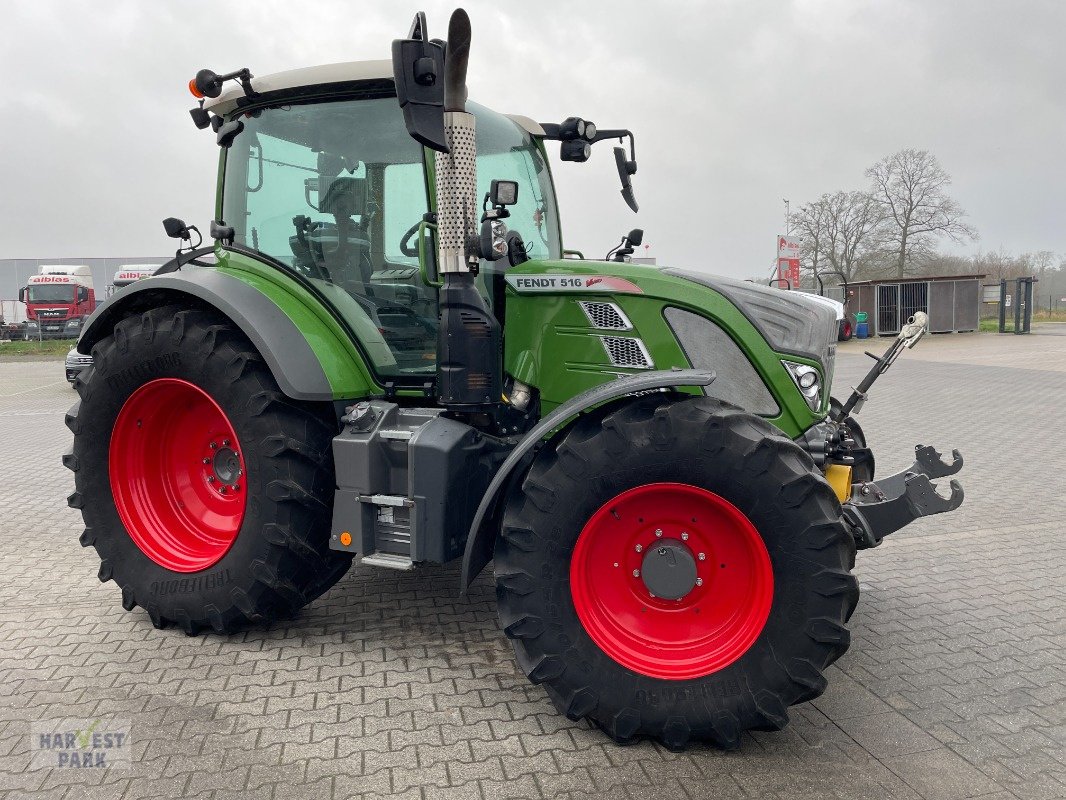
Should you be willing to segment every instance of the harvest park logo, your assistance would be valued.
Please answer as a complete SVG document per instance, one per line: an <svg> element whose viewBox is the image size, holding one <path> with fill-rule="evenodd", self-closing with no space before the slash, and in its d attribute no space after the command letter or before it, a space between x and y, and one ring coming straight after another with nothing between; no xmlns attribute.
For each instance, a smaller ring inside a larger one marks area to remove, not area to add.
<svg viewBox="0 0 1066 800"><path fill-rule="evenodd" d="M130 724L128 720L74 719L34 722L31 726L31 769L73 768L106 768L110 767L129 768L131 764Z"/></svg>

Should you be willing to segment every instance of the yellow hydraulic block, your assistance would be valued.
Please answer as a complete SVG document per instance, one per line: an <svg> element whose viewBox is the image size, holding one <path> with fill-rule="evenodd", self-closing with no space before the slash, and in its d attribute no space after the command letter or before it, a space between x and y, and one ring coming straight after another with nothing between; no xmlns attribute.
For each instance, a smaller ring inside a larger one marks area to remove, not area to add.
<svg viewBox="0 0 1066 800"><path fill-rule="evenodd" d="M852 479L852 467L843 465L831 464L826 467L825 472L825 476L831 487L832 487L841 503L845 502L850 496Z"/></svg>

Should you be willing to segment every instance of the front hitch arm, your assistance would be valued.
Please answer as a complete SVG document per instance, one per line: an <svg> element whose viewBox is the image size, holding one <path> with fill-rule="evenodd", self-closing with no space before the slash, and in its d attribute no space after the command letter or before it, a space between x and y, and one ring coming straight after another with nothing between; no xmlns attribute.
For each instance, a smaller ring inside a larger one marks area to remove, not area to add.
<svg viewBox="0 0 1066 800"><path fill-rule="evenodd" d="M953 460L950 464L943 461L940 453L932 446L917 445L915 448L916 456L915 462L906 470L897 474L877 481L878 488L888 497L896 497L903 493L906 480L911 474L923 474L931 480L950 476L959 472L963 465L963 457L957 449L952 451Z"/></svg>
<svg viewBox="0 0 1066 800"><path fill-rule="evenodd" d="M964 464L961 454L954 449L952 464L945 463L934 447L918 445L916 449L916 460L910 468L890 477L873 482L853 484L851 497L842 507L844 517L852 527L857 546L861 549L878 546L885 536L898 530L918 518L955 510L963 503L964 491L957 480L950 480L951 495L946 498L939 494L931 480L956 474Z"/></svg>

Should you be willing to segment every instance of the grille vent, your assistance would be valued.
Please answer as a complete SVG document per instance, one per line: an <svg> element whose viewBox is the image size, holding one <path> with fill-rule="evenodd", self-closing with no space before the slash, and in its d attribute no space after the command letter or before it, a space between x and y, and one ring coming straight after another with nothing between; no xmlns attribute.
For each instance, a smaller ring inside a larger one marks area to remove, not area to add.
<svg viewBox="0 0 1066 800"><path fill-rule="evenodd" d="M633 326L630 321L616 304L607 302L580 301L579 303L590 323L594 328L608 330L631 330Z"/></svg>
<svg viewBox="0 0 1066 800"><path fill-rule="evenodd" d="M639 369L650 369L654 366L651 358L641 339L611 336L601 336L601 341L613 366L624 367Z"/></svg>

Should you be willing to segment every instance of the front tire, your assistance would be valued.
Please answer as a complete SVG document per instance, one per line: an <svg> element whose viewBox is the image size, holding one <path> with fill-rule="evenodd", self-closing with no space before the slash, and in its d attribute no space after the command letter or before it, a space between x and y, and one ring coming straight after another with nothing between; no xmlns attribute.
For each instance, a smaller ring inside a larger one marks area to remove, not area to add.
<svg viewBox="0 0 1066 800"><path fill-rule="evenodd" d="M781 728L788 722L787 706L815 698L825 689L824 669L846 651L850 637L844 625L859 592L849 568L855 547L841 520L839 503L807 454L765 421L710 398L684 399L658 393L577 421L557 445L540 452L525 478L508 496L495 553L498 607L504 632L512 639L519 665L534 683L542 683L559 709L573 720L587 717L620 743L648 735L677 750L693 739L707 739L723 747L736 747L743 730Z"/></svg>
<svg viewBox="0 0 1066 800"><path fill-rule="evenodd" d="M207 311L168 305L118 322L113 333L93 347L93 366L74 381L81 398L66 418L75 435L73 451L63 462L75 472L76 489L67 502L81 510L86 527L80 543L94 546L100 558L99 579L118 583L126 610L142 605L157 628L174 622L190 635L206 628L229 633L250 622L270 621L290 615L334 584L350 568L350 556L328 550L333 489L331 408L287 400L253 346L226 319Z"/></svg>

